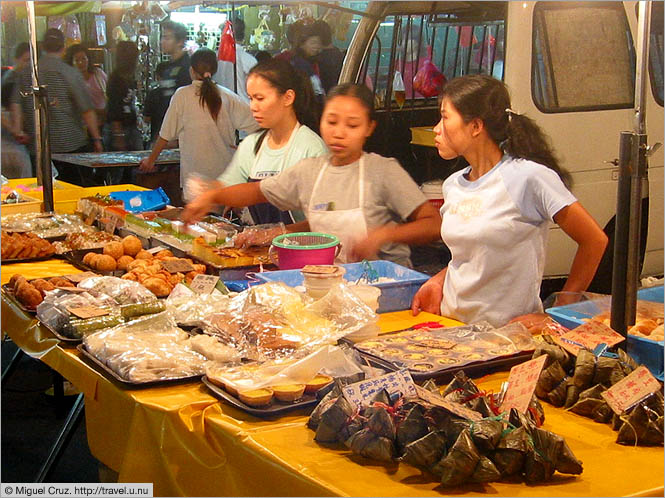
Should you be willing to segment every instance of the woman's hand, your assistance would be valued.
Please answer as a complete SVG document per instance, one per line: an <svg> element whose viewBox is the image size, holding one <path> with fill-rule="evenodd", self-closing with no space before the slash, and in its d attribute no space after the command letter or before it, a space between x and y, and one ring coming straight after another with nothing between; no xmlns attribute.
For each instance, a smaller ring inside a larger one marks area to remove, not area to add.
<svg viewBox="0 0 665 498"><path fill-rule="evenodd" d="M186 224L191 224L196 222L203 218L203 217L215 207L214 196L215 191L210 191L201 195L188 204L186 205L181 217Z"/></svg>
<svg viewBox="0 0 665 498"><path fill-rule="evenodd" d="M156 170L155 163L148 157L146 158L142 159L139 164L139 170L143 173L148 173L155 172Z"/></svg>
<svg viewBox="0 0 665 498"><path fill-rule="evenodd" d="M373 260L376 259L381 247L387 242L386 233L387 231L385 227L380 227L369 231L366 237L357 240L351 243L350 253L351 261Z"/></svg>
<svg viewBox="0 0 665 498"><path fill-rule="evenodd" d="M441 304L443 297L443 286L445 279L446 268L436 275L432 277L426 282L421 287L417 292L412 301L411 308L412 314L416 316L422 311L439 315L441 312Z"/></svg>

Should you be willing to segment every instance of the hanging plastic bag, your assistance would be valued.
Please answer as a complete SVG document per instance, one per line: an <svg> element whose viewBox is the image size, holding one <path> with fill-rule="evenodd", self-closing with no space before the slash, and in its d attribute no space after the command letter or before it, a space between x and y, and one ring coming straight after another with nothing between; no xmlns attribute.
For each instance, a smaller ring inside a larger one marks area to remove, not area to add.
<svg viewBox="0 0 665 498"><path fill-rule="evenodd" d="M403 79L400 71L396 71L394 76L393 83L393 96L399 107L401 109L405 103L406 95L405 87Z"/></svg>
<svg viewBox="0 0 665 498"><path fill-rule="evenodd" d="M227 61L232 63L236 63L236 52L235 41L231 21L226 21L223 29L217 58L221 61Z"/></svg>
<svg viewBox="0 0 665 498"><path fill-rule="evenodd" d="M413 80L413 89L425 97L434 97L439 95L446 80L446 78L432 62L431 59L432 56L431 47L428 47L428 55L421 67L417 72Z"/></svg>

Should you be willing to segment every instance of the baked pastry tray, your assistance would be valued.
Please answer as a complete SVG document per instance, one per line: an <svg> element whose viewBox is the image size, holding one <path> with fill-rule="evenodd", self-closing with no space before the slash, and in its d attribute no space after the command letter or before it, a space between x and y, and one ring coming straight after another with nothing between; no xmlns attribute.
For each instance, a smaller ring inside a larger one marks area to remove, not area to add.
<svg viewBox="0 0 665 498"><path fill-rule="evenodd" d="M319 401L317 394L304 394L302 398L294 402L282 402L273 398L268 406L262 407L252 407L245 404L240 399L225 391L222 387L218 386L208 379L207 376L203 376L202 381L212 392L218 398L243 411L259 417L273 417L280 416L287 412L302 408L315 407Z"/></svg>

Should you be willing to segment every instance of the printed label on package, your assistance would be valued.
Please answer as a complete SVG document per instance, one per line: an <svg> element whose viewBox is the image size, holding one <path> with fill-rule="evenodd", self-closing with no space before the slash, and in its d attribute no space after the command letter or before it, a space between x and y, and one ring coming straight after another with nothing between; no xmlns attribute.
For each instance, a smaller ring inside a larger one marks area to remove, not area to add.
<svg viewBox="0 0 665 498"><path fill-rule="evenodd" d="M64 275L63 278L65 278L75 284L80 282L88 278L93 277L97 277L98 275L97 274L93 272L87 271L88 272L83 272L75 274Z"/></svg>
<svg viewBox="0 0 665 498"><path fill-rule="evenodd" d="M431 404L443 408L453 414L467 419L476 421L482 418L481 414L458 403L446 401L441 396L429 391L428 390L416 385L416 389L419 397Z"/></svg>
<svg viewBox="0 0 665 498"><path fill-rule="evenodd" d="M611 347L623 341L625 338L603 323L598 321L590 321L558 337L553 337L558 344L572 354L576 356L578 351L583 347L593 351L599 343L604 343Z"/></svg>
<svg viewBox="0 0 665 498"><path fill-rule="evenodd" d="M107 309L103 309L95 306L82 306L80 307L67 307L67 310L78 317L83 319L96 317L108 315L111 312Z"/></svg>
<svg viewBox="0 0 665 498"><path fill-rule="evenodd" d="M524 413L526 412L533 395L536 385L548 355L542 355L542 356L512 367L509 374L507 390L500 408L500 412L508 411L512 408L516 408L519 412Z"/></svg>
<svg viewBox="0 0 665 498"><path fill-rule="evenodd" d="M624 411L634 405L647 396L661 389L660 383L645 366L640 366L623 379L601 394L608 404L617 415L621 415Z"/></svg>
<svg viewBox="0 0 665 498"><path fill-rule="evenodd" d="M404 396L417 396L416 386L408 370L404 369L378 377L358 382L347 386L343 388L343 393L345 397L359 407L368 406L377 393L384 389L390 394L398 392Z"/></svg>

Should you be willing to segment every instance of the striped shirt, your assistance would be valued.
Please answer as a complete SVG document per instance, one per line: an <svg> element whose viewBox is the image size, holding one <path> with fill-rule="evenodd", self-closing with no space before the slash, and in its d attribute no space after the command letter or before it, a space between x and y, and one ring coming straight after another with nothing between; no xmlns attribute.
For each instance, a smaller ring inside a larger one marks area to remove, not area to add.
<svg viewBox="0 0 665 498"><path fill-rule="evenodd" d="M52 153L63 153L75 151L87 145L88 139L81 114L93 108L87 87L79 71L66 63L57 56L43 52L39 59L39 76L40 84L47 85L47 89L49 101L49 113L48 117L50 149ZM34 147L34 120L33 99L32 95L23 98L18 91L28 92L31 87L31 67L29 66L20 74L21 84L16 86L12 101L22 105L24 117L24 129L31 137L31 148Z"/></svg>

